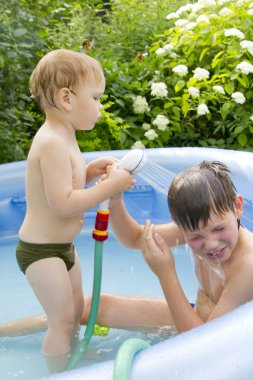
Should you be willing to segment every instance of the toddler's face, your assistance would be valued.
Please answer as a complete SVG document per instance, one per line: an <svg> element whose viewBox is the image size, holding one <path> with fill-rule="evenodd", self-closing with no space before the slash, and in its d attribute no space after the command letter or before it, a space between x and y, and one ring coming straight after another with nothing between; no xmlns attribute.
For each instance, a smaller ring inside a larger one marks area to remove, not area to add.
<svg viewBox="0 0 253 380"><path fill-rule="evenodd" d="M81 84L75 92L76 96L74 96L73 101L73 125L76 130L91 130L94 126L101 116L101 112L102 106L100 102L100 98L103 94L105 89L105 81L103 77L100 81L93 77Z"/></svg>

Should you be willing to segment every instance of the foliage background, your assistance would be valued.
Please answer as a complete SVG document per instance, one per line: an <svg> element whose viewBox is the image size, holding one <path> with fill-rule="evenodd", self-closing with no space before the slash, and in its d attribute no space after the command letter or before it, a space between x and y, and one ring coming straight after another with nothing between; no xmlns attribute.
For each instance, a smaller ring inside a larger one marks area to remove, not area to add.
<svg viewBox="0 0 253 380"><path fill-rule="evenodd" d="M245 39L252 40L252 15L248 15L249 1L231 1L226 4L212 4L201 10L200 14L218 13L223 7L233 7L234 12L233 16L221 17L210 23L199 24L194 33L175 26L175 20L166 20L166 15L185 5L187 1L149 0L74 1L26 0L2 0L0 6L0 103L0 163L24 159L29 149L33 136L43 121L43 117L35 104L29 98L28 79L38 60L48 51L57 48L67 48L85 52L97 58L103 66L107 82L103 116L93 131L78 134L79 146L84 151L130 148L137 140L147 147L176 146L211 146L252 150L253 146L251 121L250 121L252 98L251 74L245 75L235 69L236 65L242 61L252 62L252 55L241 49L237 38L225 40L221 30L235 25L245 33ZM171 120L165 132L157 129L158 138L151 140L144 136L146 132L142 127L143 123L151 125L158 114L163 114ZM154 81L164 81L169 91L167 98L158 98L151 95L151 86ZM211 71L210 79L197 84L192 82L192 70L199 66ZM137 96L146 97L150 110L140 114L134 113L133 104ZM173 67L179 64L189 64L189 74L187 78L178 78L172 71ZM243 91L247 100L244 105L236 104L230 99L232 91ZM216 82L226 86L226 96L214 96L212 88L214 74ZM172 41L175 46L174 53L163 56L156 54L156 50ZM196 114L197 100L207 103L211 113L200 117ZM202 99L192 99L187 92L188 87L193 84L200 88ZM214 59L220 51L224 51L216 66L212 68ZM190 12L183 12L179 18L194 18Z"/></svg>

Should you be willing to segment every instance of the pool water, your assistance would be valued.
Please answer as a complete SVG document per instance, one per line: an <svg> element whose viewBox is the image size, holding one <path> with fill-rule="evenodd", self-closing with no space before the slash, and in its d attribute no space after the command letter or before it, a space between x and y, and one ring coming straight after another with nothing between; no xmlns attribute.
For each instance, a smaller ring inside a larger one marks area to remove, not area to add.
<svg viewBox="0 0 253 380"><path fill-rule="evenodd" d="M104 245L102 291L107 292L121 294L151 296L162 296L161 288L158 281L144 261L140 252L127 249L119 245L111 233ZM42 308L33 293L25 277L17 265L15 255L16 239L10 239L1 241L0 247L1 265L0 269L1 287L1 300L0 323L33 314L42 312ZM12 380L17 379L32 380L48 374L47 366L41 353L41 349L44 333L40 331L34 334L18 337L0 337L0 380ZM151 344L165 338L162 331L156 336L151 334L145 335L141 333L116 329L111 329L106 337L93 336L85 360L79 362L79 366L87 365L95 362L114 358L119 347L127 338L136 337L148 340ZM91 229L86 228L74 242L79 253L82 268L84 292L89 295L92 291L93 271L93 260L94 242L91 238ZM176 265L180 280L189 300L194 302L197 287L191 255L185 247L177 247L174 251ZM82 337L86 327L82 327L80 337Z"/></svg>

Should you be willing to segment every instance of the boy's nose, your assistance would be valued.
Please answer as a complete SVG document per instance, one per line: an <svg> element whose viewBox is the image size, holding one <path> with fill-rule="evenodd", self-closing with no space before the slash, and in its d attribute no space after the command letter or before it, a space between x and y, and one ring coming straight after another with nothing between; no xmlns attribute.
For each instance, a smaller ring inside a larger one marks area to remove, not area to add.
<svg viewBox="0 0 253 380"><path fill-rule="evenodd" d="M219 248L219 242L216 240L212 238L209 238L205 240L205 251L206 249L207 253L211 253L216 252Z"/></svg>

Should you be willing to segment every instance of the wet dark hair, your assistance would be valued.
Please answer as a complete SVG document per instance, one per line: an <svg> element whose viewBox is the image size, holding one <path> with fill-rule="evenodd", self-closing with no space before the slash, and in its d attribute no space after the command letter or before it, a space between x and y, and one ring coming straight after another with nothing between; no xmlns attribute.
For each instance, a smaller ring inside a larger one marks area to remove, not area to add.
<svg viewBox="0 0 253 380"><path fill-rule="evenodd" d="M168 191L168 204L172 219L180 228L194 230L198 228L200 220L206 226L210 217L211 212L220 215L228 211L234 212L234 207L237 191L229 175L230 171L226 165L218 161L203 161L200 164L187 169L177 175L174 179Z"/></svg>

